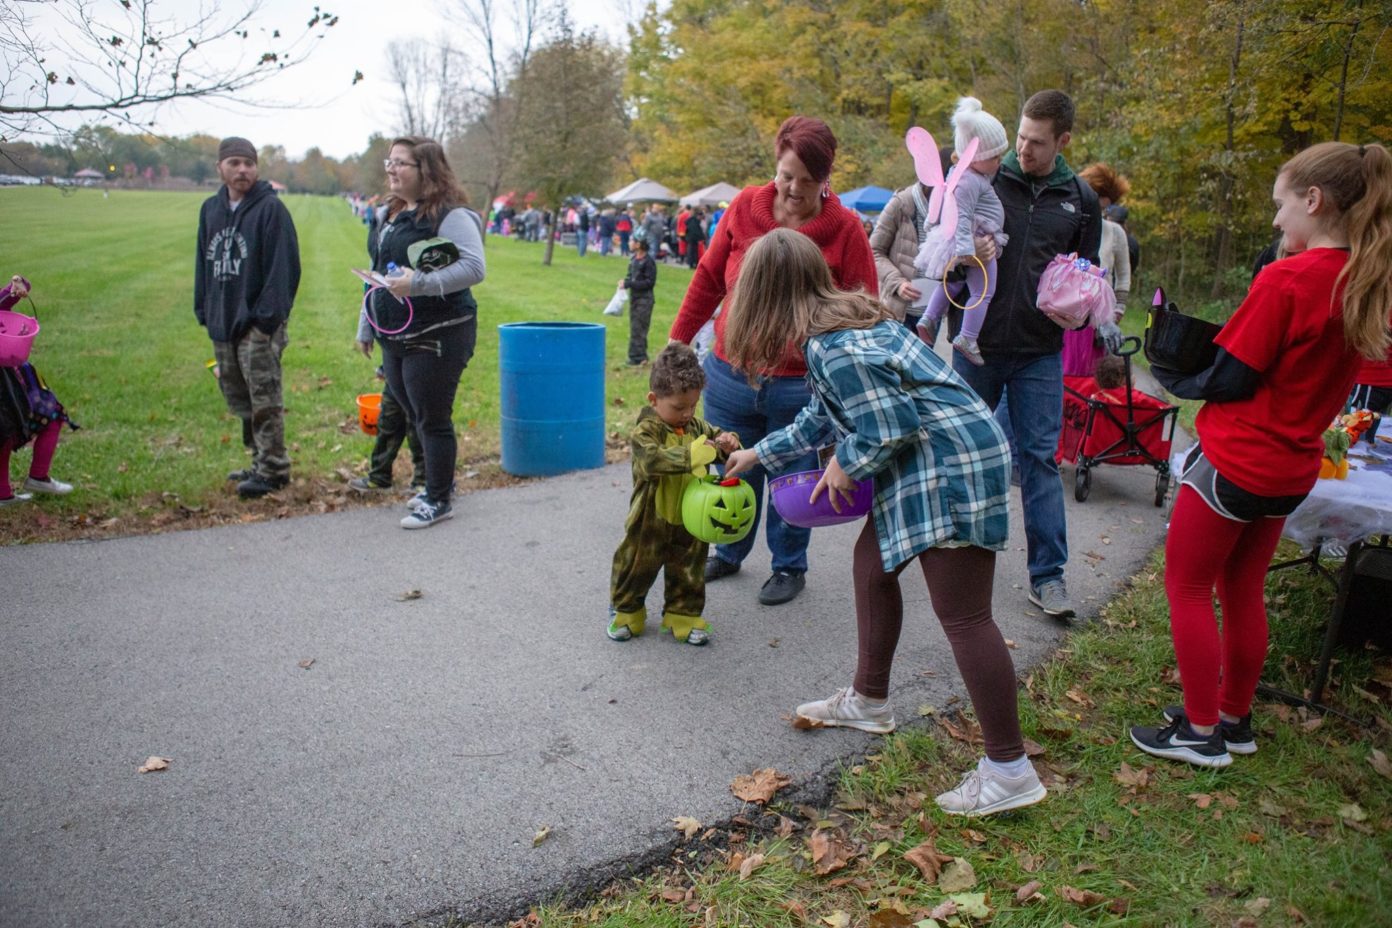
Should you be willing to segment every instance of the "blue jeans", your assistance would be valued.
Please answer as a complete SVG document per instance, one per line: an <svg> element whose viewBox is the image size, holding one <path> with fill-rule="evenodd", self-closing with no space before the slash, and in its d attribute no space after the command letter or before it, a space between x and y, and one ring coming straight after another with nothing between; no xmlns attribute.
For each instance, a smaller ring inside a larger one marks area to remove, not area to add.
<svg viewBox="0 0 1392 928"><path fill-rule="evenodd" d="M812 398L803 376L776 377L765 381L759 390L752 389L744 375L710 352L703 363L707 379L703 396L705 420L722 429L737 432L743 447L749 448L768 435L790 424ZM766 512L766 533L768 546L772 554L772 570L800 574L807 570L807 551L811 530L788 525L771 505ZM740 475L753 487L755 495L755 520L748 535L739 543L715 546L714 555L737 566L751 553L756 538L767 476L814 469L818 466L817 454L809 453L778 473L767 475L761 466Z"/></svg>
<svg viewBox="0 0 1392 928"><path fill-rule="evenodd" d="M588 231L576 229L576 245L579 257L584 258L588 243Z"/></svg>
<svg viewBox="0 0 1392 928"><path fill-rule="evenodd" d="M1062 424L1063 393L1061 355L1056 353L1039 357L1013 358L987 358L984 366L974 366L964 356L954 355L953 369L995 410L1004 392L1015 443L1015 459L1020 468L1023 517L1026 533L1028 570L1033 588L1048 580L1062 580L1068 556L1063 488L1054 458Z"/></svg>

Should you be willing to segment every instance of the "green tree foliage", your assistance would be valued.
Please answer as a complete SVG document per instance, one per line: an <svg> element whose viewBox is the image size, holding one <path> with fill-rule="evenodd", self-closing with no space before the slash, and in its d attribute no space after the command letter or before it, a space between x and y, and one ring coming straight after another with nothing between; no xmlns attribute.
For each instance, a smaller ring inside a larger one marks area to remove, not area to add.
<svg viewBox="0 0 1392 928"><path fill-rule="evenodd" d="M631 114L634 170L686 190L722 179L738 184L764 181L773 171L772 138L781 120L796 112L824 118L840 140L832 186L840 190L870 182L897 187L912 181L912 167L901 142L908 126L923 125L942 143L950 140L949 117L957 96L971 93L1012 130L1025 98L1049 86L1070 92L1078 103L1078 122L1068 156L1074 165L1109 160L1132 179L1131 227L1145 245L1147 280L1193 295L1230 296L1246 286L1240 270L1270 237L1270 188L1280 163L1308 144L1337 137L1350 141L1392 140L1392 5L1368 0L1149 0L846 0L675 0L662 12L652 3L631 30L625 90Z"/></svg>
<svg viewBox="0 0 1392 928"><path fill-rule="evenodd" d="M542 202L555 206L572 195L593 195L604 189L612 178L615 159L626 143L621 91L624 69L620 53L589 31L576 32L562 9L552 37L534 52L526 71L515 80L509 95L520 102L515 175L521 185L538 193ZM543 262L549 264L554 240L550 238Z"/></svg>

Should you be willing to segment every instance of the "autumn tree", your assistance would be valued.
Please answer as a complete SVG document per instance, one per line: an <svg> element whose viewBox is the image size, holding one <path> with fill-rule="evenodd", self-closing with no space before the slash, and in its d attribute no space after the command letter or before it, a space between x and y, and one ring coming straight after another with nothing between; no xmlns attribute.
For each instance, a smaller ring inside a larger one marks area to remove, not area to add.
<svg viewBox="0 0 1392 928"><path fill-rule="evenodd" d="M521 102L517 122L517 177L557 213L564 199L576 194L595 195L610 181L615 158L625 144L622 95L623 63L621 53L590 31L576 31L563 9L547 43L537 49L525 74L519 76L510 87L510 95ZM550 265L554 246L554 235L548 235L543 264Z"/></svg>

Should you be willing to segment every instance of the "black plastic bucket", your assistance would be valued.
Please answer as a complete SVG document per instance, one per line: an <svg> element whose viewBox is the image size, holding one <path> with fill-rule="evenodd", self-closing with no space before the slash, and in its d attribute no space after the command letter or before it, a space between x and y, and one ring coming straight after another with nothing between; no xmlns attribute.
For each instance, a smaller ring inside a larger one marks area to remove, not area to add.
<svg viewBox="0 0 1392 928"><path fill-rule="evenodd" d="M1172 302L1150 307L1144 336L1144 353L1150 363L1184 374L1195 374L1212 367L1218 349L1213 340L1221 330L1220 325L1183 314Z"/></svg>

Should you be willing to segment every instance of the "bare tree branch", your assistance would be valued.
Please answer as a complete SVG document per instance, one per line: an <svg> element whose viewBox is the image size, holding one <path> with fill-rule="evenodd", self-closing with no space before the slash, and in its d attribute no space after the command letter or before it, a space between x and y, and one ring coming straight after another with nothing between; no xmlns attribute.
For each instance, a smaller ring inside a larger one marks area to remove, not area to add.
<svg viewBox="0 0 1392 928"><path fill-rule="evenodd" d="M338 17L315 6L304 27L287 38L276 28L253 25L262 13L262 0L251 0L228 12L211 3L192 16L161 15L157 0L56 0L46 3L20 2L0 4L0 131L9 134L58 128L56 120L64 115L102 113L126 119L151 118L162 104L194 98L235 99L284 70L305 61Z"/></svg>

